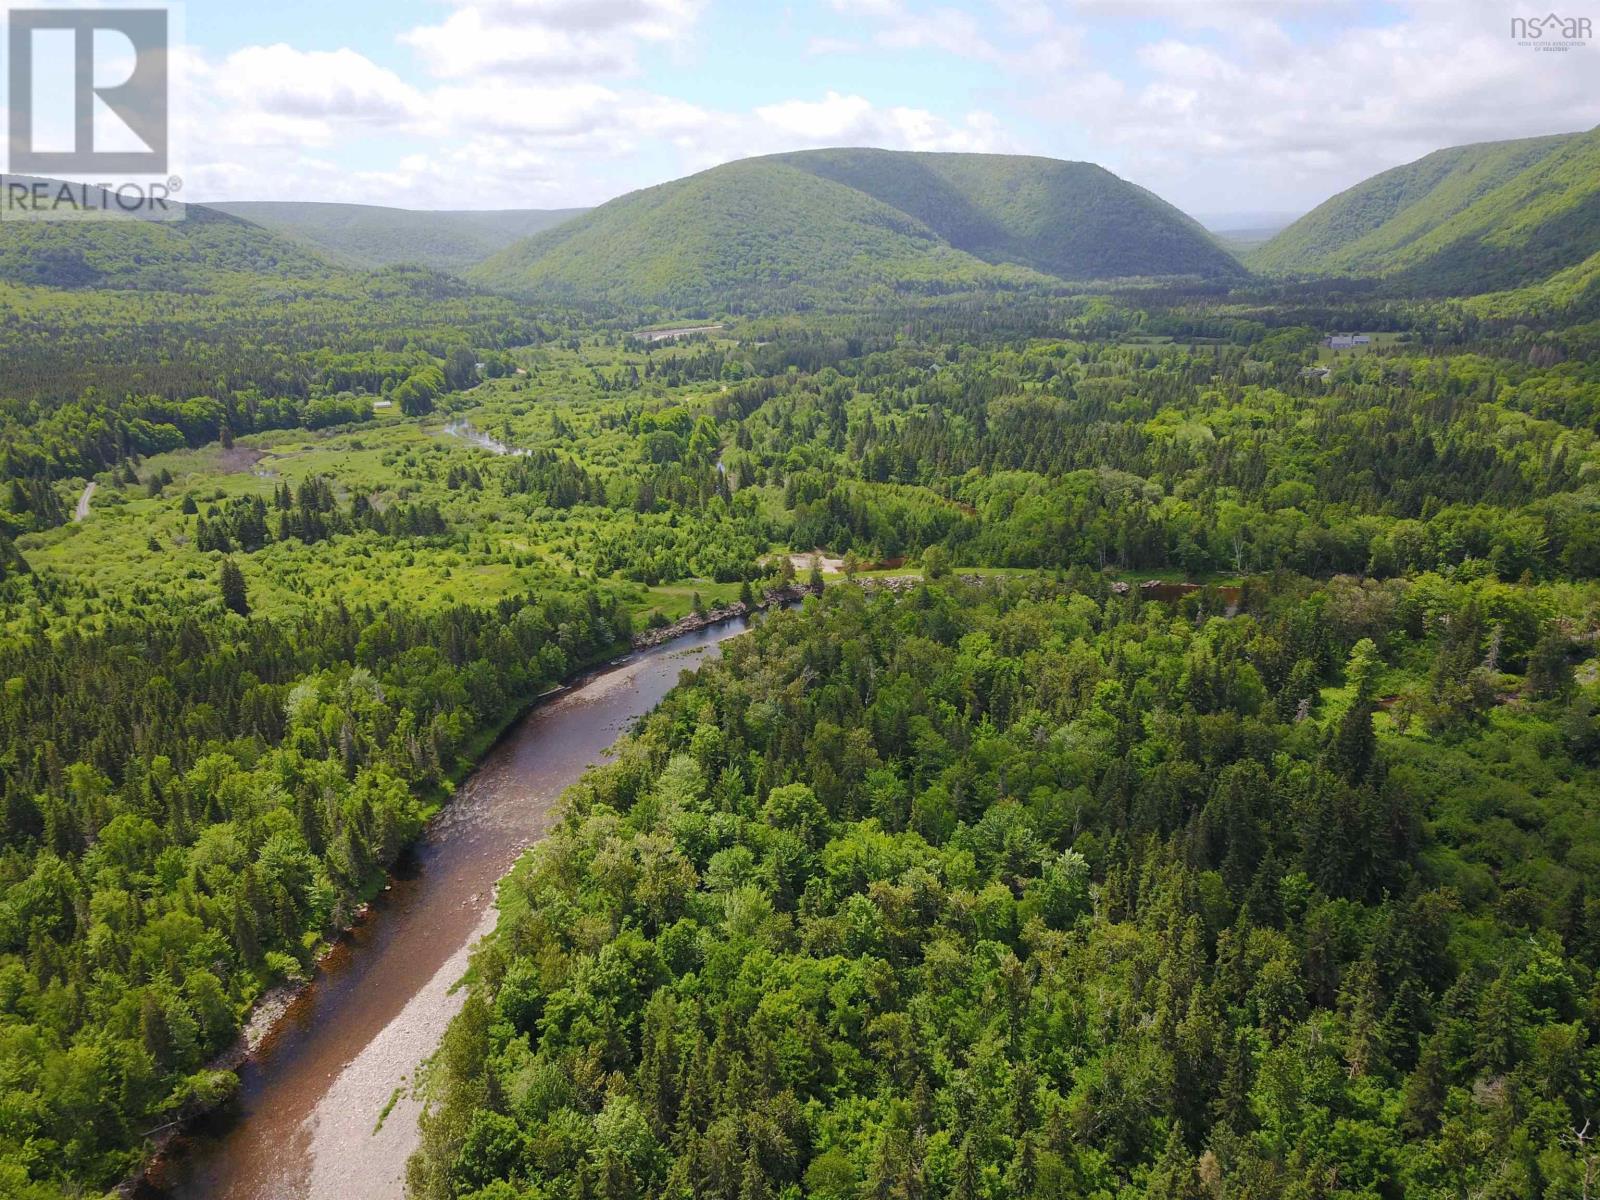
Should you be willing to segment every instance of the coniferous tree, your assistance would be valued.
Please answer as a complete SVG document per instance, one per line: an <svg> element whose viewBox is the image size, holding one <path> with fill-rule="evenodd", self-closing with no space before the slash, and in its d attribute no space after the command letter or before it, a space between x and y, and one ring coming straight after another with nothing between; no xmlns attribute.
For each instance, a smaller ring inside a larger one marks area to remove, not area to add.
<svg viewBox="0 0 1600 1200"><path fill-rule="evenodd" d="M222 563L219 582L222 599L226 608L240 616L247 616L250 611L246 582L242 572L231 558L225 558Z"/></svg>

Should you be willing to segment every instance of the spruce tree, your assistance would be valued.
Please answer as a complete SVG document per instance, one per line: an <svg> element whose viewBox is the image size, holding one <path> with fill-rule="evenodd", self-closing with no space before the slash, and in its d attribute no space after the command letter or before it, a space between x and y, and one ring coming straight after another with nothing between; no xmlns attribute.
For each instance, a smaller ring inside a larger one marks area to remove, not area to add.
<svg viewBox="0 0 1600 1200"><path fill-rule="evenodd" d="M241 616L248 616L250 609L247 592L247 586L243 574L231 558L225 558L222 563L220 577L220 589L224 605L233 612Z"/></svg>

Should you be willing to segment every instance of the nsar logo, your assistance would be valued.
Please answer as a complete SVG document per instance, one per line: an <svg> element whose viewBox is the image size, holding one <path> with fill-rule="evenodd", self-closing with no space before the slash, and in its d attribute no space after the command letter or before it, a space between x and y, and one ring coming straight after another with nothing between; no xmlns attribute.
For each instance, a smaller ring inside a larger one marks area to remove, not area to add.
<svg viewBox="0 0 1600 1200"><path fill-rule="evenodd" d="M1540 17L1515 17L1511 19L1511 36L1523 46L1546 51L1564 51L1584 46L1593 35L1591 18L1585 17L1564 17L1552 12Z"/></svg>

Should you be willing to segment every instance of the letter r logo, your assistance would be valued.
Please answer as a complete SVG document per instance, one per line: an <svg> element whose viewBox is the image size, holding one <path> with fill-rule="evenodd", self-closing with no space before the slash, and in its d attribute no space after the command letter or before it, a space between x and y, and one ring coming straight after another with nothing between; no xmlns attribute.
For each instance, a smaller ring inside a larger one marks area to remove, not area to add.
<svg viewBox="0 0 1600 1200"><path fill-rule="evenodd" d="M168 111L169 107L168 14L165 9L112 8L66 9L33 8L9 10L9 171L46 175L159 174L168 171ZM119 122L127 131L143 149L97 147L97 108L103 124ZM44 149L44 109L63 116L68 129L57 130L51 149ZM114 58L109 48L124 40L132 47L131 69L117 53L115 60L97 63L97 49L103 59ZM43 53L47 46L65 52L52 56Z"/></svg>

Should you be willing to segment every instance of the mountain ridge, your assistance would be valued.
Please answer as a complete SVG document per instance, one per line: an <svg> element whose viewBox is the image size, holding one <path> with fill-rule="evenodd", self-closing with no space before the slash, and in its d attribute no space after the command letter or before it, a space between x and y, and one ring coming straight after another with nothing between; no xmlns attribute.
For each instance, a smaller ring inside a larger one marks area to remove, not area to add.
<svg viewBox="0 0 1600 1200"><path fill-rule="evenodd" d="M314 201L223 201L206 207L245 219L272 232L306 243L326 256L349 265L367 267L413 263L457 274L513 243L589 211L583 208L472 210L409 209L395 206Z"/></svg>
<svg viewBox="0 0 1600 1200"><path fill-rule="evenodd" d="M1025 156L932 154L864 149L831 149L747 158L621 196L553 229L517 243L466 272L470 279L490 286L590 300L650 303L679 308L804 306L835 296L885 287L900 291L948 291L974 287L1056 287L1088 279L1162 275L1242 276L1244 269L1193 220L1150 193L1096 166Z"/></svg>
<svg viewBox="0 0 1600 1200"><path fill-rule="evenodd" d="M336 265L310 247L278 235L240 217L204 205L172 201L171 206L181 212L179 219L160 219L135 213L83 219L44 220L9 217L0 220L0 281L77 290L90 289L192 291L205 290L222 276L239 275L297 279L322 279L338 270ZM12 206L8 184L31 177L0 175L0 204Z"/></svg>
<svg viewBox="0 0 1600 1200"><path fill-rule="evenodd" d="M1600 248L1600 129L1584 132L1448 147L1378 174L1334 196L1244 258L1251 269L1276 274L1376 276L1417 291L1450 294L1472 294L1532 285L1580 263Z"/></svg>

